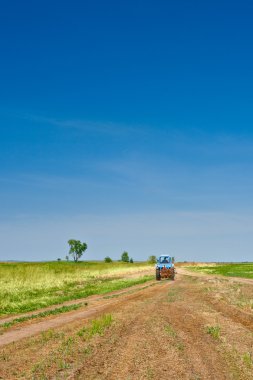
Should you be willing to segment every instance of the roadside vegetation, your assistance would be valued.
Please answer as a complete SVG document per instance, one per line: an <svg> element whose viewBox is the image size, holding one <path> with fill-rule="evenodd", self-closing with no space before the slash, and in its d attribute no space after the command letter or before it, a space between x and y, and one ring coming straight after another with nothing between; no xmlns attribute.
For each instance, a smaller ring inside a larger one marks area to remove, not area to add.
<svg viewBox="0 0 253 380"><path fill-rule="evenodd" d="M35 319L44 318L50 316L61 314L67 312L76 310L84 306L87 306L87 303L78 303L80 304L76 304L65 306L60 307L50 310L48 310L34 314L29 315L16 318L8 322L3 323L1 324L0 322L0 334L5 330L17 324L31 320Z"/></svg>
<svg viewBox="0 0 253 380"><path fill-rule="evenodd" d="M231 263L227 264L222 264L199 266L187 266L186 264L186 268L192 271L197 272L202 272L207 274L211 274L227 276L233 277L252 278L253 278L253 263Z"/></svg>
<svg viewBox="0 0 253 380"><path fill-rule="evenodd" d="M151 268L147 263L135 263L115 262L111 263L95 262L81 262L77 263L59 261L61 262L27 263L0 263L0 316L11 314L16 314L35 310L52 305L60 304L65 301L83 298L95 294L102 294L116 290L122 289L151 280L154 276L144 276L145 272ZM133 274L132 278L127 277Z"/></svg>

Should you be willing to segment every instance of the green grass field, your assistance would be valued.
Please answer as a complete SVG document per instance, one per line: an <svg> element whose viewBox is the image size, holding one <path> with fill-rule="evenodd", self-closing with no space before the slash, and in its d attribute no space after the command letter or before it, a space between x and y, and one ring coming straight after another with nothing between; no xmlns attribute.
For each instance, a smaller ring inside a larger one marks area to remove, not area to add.
<svg viewBox="0 0 253 380"><path fill-rule="evenodd" d="M207 266L190 266L186 268L196 272L203 272L207 274L213 274L226 276L235 277L249 278L252 279L253 277L253 263L232 263L227 264L219 264Z"/></svg>
<svg viewBox="0 0 253 380"><path fill-rule="evenodd" d="M68 300L78 299L96 294L103 294L114 290L123 289L130 286L143 283L153 278L153 276L144 276L143 271L147 270L153 267L145 263L136 263L132 264L119 262L108 263L98 262L81 262L77 263L69 262L44 262L42 263L0 263L0 316L11 314L16 314L35 310L52 305L56 305ZM136 277L131 278L127 278L128 274L136 273Z"/></svg>

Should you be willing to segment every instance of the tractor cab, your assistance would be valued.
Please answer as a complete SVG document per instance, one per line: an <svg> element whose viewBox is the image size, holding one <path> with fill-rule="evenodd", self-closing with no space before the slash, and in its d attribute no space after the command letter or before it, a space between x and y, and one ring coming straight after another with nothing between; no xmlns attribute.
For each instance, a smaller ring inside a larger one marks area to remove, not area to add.
<svg viewBox="0 0 253 380"><path fill-rule="evenodd" d="M162 255L157 259L157 263L156 267L163 268L165 266L166 268L170 268L175 265L172 262L172 258L170 256L166 255Z"/></svg>
<svg viewBox="0 0 253 380"><path fill-rule="evenodd" d="M162 278L169 278L173 280L174 280L175 276L175 273L174 264L172 260L172 257L168 255L162 255L157 259L156 270L156 279L159 280Z"/></svg>

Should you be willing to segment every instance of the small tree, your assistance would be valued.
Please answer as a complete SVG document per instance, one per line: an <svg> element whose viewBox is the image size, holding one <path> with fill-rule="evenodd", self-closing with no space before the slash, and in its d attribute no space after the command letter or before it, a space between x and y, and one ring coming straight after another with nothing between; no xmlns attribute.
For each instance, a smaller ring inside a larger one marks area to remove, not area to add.
<svg viewBox="0 0 253 380"><path fill-rule="evenodd" d="M148 262L151 264L155 264L157 260L155 255L151 255L150 257L149 255Z"/></svg>
<svg viewBox="0 0 253 380"><path fill-rule="evenodd" d="M77 262L78 260L83 254L87 248L87 244L85 243L81 243L81 241L73 239L70 239L68 242L70 248L69 250L69 254L73 256L74 261Z"/></svg>
<svg viewBox="0 0 253 380"><path fill-rule="evenodd" d="M132 257L129 262L132 263L134 262Z"/></svg>
<svg viewBox="0 0 253 380"><path fill-rule="evenodd" d="M128 252L124 251L121 256L121 261L125 262L129 262L129 257Z"/></svg>
<svg viewBox="0 0 253 380"><path fill-rule="evenodd" d="M106 257L105 257L104 261L107 263L111 263L113 260L108 256Z"/></svg>
<svg viewBox="0 0 253 380"><path fill-rule="evenodd" d="M67 262L68 260L69 262L69 256L67 254L65 258Z"/></svg>

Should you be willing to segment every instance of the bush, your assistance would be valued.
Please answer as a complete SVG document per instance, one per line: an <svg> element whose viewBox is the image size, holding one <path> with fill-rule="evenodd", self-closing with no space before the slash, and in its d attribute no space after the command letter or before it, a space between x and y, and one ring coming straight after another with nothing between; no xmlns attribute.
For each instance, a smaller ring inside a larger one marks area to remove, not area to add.
<svg viewBox="0 0 253 380"><path fill-rule="evenodd" d="M111 263L113 261L108 255L106 258L105 256L104 262L109 263Z"/></svg>
<svg viewBox="0 0 253 380"><path fill-rule="evenodd" d="M148 262L151 264L155 264L157 260L155 255L151 255L150 257L149 255Z"/></svg>

